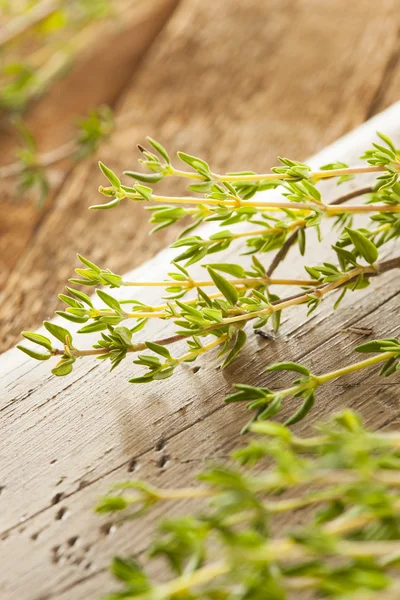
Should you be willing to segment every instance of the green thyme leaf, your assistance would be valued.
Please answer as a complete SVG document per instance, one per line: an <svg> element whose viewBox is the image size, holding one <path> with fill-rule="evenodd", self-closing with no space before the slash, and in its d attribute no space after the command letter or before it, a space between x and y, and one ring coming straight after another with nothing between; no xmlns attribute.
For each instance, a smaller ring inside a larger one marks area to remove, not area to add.
<svg viewBox="0 0 400 600"><path fill-rule="evenodd" d="M239 265L235 264L227 263L211 263L203 266L211 268L215 270L224 272L238 278L243 278L246 276L244 268Z"/></svg>
<svg viewBox="0 0 400 600"><path fill-rule="evenodd" d="M114 186L117 190L121 188L121 183L120 181L113 171L105 165L100 161L98 163L100 169L104 175L108 180L112 186Z"/></svg>
<svg viewBox="0 0 400 600"><path fill-rule="evenodd" d="M270 365L265 369L268 371L294 371L305 375L309 375L310 373L309 369L306 367L297 363L287 361L285 362L281 362Z"/></svg>
<svg viewBox="0 0 400 600"><path fill-rule="evenodd" d="M378 258L379 254L378 250L371 240L369 239L358 230L353 230L347 227L345 229L354 245L361 256L370 264L375 263Z"/></svg>
<svg viewBox="0 0 400 600"><path fill-rule="evenodd" d="M51 356L51 354L47 354L41 353L38 352L25 347L21 345L17 345L17 348L26 354L30 357L34 359L42 361L44 360L48 360Z"/></svg>
<svg viewBox="0 0 400 600"><path fill-rule="evenodd" d="M57 339L64 344L67 344L68 339L72 343L72 336L68 330L54 323L48 321L44 321L43 324L47 331Z"/></svg>
<svg viewBox="0 0 400 600"><path fill-rule="evenodd" d="M41 346L42 346L51 351L52 349L52 344L50 340L44 336L41 335L36 333L24 331L22 334L23 337Z"/></svg>
<svg viewBox="0 0 400 600"><path fill-rule="evenodd" d="M96 292L99 297L105 304L118 313L122 311L121 307L118 301L113 297L105 292L101 290L96 290Z"/></svg>
<svg viewBox="0 0 400 600"><path fill-rule="evenodd" d="M71 373L75 359L71 358L66 360L62 360L59 365L52 369L52 373L57 376L65 376Z"/></svg>
<svg viewBox="0 0 400 600"><path fill-rule="evenodd" d="M223 368L227 367L236 357L244 346L246 342L247 336L243 330L239 330L235 338L234 344L230 351L228 355L225 359L222 365L222 369Z"/></svg>
<svg viewBox="0 0 400 600"><path fill-rule="evenodd" d="M208 272L217 288L224 296L229 303L233 306L237 303L239 296L237 291L235 287L226 279L216 271L210 267L207 267Z"/></svg>
<svg viewBox="0 0 400 600"><path fill-rule="evenodd" d="M147 347L154 352L166 358L170 358L171 356L169 351L166 347L156 343L152 342L145 342Z"/></svg>
<svg viewBox="0 0 400 600"><path fill-rule="evenodd" d="M152 145L152 147L163 157L167 164L170 164L170 159L168 154L165 148L158 142L153 139L149 136L146 137L147 141Z"/></svg>
<svg viewBox="0 0 400 600"><path fill-rule="evenodd" d="M315 396L313 391L311 391L305 395L305 398L301 406L298 411L288 419L286 420L285 425L290 426L295 424L302 420L306 417L313 407L315 402Z"/></svg>

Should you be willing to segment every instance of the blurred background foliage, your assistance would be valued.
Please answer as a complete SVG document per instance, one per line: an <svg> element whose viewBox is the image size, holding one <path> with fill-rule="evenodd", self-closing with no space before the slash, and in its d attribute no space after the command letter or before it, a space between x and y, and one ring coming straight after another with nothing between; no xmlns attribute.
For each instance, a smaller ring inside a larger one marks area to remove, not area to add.
<svg viewBox="0 0 400 600"><path fill-rule="evenodd" d="M105 21L121 18L125 10L138 0L46 0L37 1L2 0L0 4L1 13L0 20L0 68L1 72L0 85L0 105L3 109L14 113L22 111L30 101L44 92L55 79L63 74L78 53L95 40L101 26Z"/></svg>
<svg viewBox="0 0 400 600"><path fill-rule="evenodd" d="M113 123L112 110L107 106L91 107L85 116L70 117L74 128L72 139L40 156L37 140L23 117L26 111L46 93L56 81L62 79L73 66L74 61L101 39L107 27L117 28L125 23L131 9L139 4L141 0L0 0L0 116L12 129L18 140L12 155L16 160L0 166L0 180L13 178L16 195L20 196L31 190L38 209L43 206L51 188L46 169L53 164L67 158L79 160L96 150L101 139L112 131Z"/></svg>

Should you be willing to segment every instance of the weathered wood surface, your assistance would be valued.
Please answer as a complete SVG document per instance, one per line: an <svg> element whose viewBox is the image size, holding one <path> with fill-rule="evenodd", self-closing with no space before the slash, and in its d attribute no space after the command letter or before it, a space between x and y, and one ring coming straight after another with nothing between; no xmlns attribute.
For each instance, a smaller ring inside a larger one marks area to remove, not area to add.
<svg viewBox="0 0 400 600"><path fill-rule="evenodd" d="M351 348L360 341L350 326L370 328L376 337L393 336L400 334L400 276L394 271L373 280L369 288L346 297L340 311L332 312L332 300L326 300L312 317L306 319L304 306L285 313L280 334L273 343L253 334L243 353L232 367L221 373L214 355L203 357L199 362L201 368L195 375L190 368L182 368L172 379L149 386L131 386L126 380L138 369L128 361L109 375L105 364L90 359L80 360L71 377L55 379L49 373L49 364L32 362L14 349L4 354L0 362L0 386L2 390L0 408L1 470L0 523L1 599L23 598L29 600L85 600L98 597L115 587L106 570L110 558L115 552L140 556L153 529L155 516L166 510L176 511L183 507L161 507L139 523L132 522L115 531L107 521L93 514L93 504L111 483L131 477L140 477L161 485L188 485L197 471L211 458L224 458L238 442L238 430L249 416L243 406L225 406L222 399L231 389L232 382L275 385L279 378L264 373L265 364L278 360L300 360L317 372L343 366L351 360ZM400 415L398 380L378 380L376 372L352 376L327 386L313 414L315 419L337 408L349 405L362 413L368 423L376 427L394 426ZM338 157L352 164L373 138L376 129L388 131L400 144L400 103L319 155L311 163L316 166ZM315 262L315 253L320 261L329 257L329 234L323 245L311 244L305 259L296 258L294 252L282 268L281 273L300 273L302 261ZM173 253L167 250L129 275L136 278L161 277ZM334 184L327 182L325 193L332 198L338 192ZM170 332L168 325L156 325L157 336ZM148 291L137 292L139 300L150 301ZM226 261L237 255L237 247L225 254ZM308 422L299 425L299 430L309 426ZM178 345L177 356L184 346Z"/></svg>
<svg viewBox="0 0 400 600"><path fill-rule="evenodd" d="M397 0L384 0L376 4L370 0L323 2L316 0L297 0L261 2L257 0L182 0L172 19L142 63L117 111L119 116L126 115L126 119L99 156L119 171L135 165L134 146L149 134L166 144L171 150L182 149L209 159L214 168L221 170L251 168L264 170L276 162L277 153L301 159L310 155L397 99L399 91L398 44L399 13ZM15 343L21 330L35 328L59 306L56 296L75 265L75 251L80 252L121 272L141 263L173 239L177 230L172 229L152 238L147 238L146 216L140 208L126 205L115 211L87 216L87 207L97 200L97 186L101 180L96 164L95 156L69 173L50 209L37 220L33 208L15 207L8 199L2 208L0 260L4 284L0 309L0 346L3 350ZM21 243L18 233L22 226L27 232Z"/></svg>

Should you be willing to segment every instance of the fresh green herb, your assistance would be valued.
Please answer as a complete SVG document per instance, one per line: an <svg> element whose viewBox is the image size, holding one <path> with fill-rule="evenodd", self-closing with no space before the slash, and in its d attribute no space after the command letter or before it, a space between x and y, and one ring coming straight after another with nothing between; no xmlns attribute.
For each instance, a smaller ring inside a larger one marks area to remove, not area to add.
<svg viewBox="0 0 400 600"><path fill-rule="evenodd" d="M109 202L92 208L114 208L126 199L145 203L157 231L189 216L194 220L173 245L179 251L163 281L130 281L78 254L81 265L71 283L95 288L103 286L94 300L72 286L59 296L66 306L56 314L83 325L77 335L98 332L100 336L91 349L78 349L68 329L46 322L44 327L58 342L28 331L22 335L36 347L19 347L36 360L61 359L52 372L60 377L69 374L78 358L88 356L110 361L112 370L131 355L141 371L129 380L132 384L148 383L169 378L182 363L188 363L219 346L224 368L234 361L246 342L245 327L250 320L256 330L270 324L277 331L283 310L305 304L310 315L326 296L338 293L335 309L347 292L366 288L372 278L400 267L400 256L386 260L380 258L380 247L400 237L400 153L389 138L379 133L384 145L377 144L364 154L368 166L349 167L342 163L333 163L313 172L307 164L279 157L280 165L265 175L252 172L215 174L204 160L185 153L177 153L185 168L177 170L164 147L149 137L150 150L140 146L141 164L148 171L124 173L135 180L130 187L102 162L99 167L110 185L99 189ZM145 600L162 599L259 600L266 597L283 600L306 591L336 600L398 598L400 591L398 565L400 529L399 466L400 436L393 434L366 431L356 414L346 411L319 427L315 437L299 438L288 427L305 418L312 409L320 386L334 379L379 364L384 377L400 369L400 343L395 337L364 343L355 350L374 356L328 373L315 375L304 365L287 361L268 366L268 372L289 371L297 374L290 387L277 390L240 384L226 402L247 402L254 415L246 427L259 435L233 456L246 468L216 467L201 474L202 486L173 490L160 489L141 482L123 482L96 505L99 513L117 513L119 520L139 515L161 501L188 499L207 501L199 516L190 515L163 523L149 555L166 559L173 576L162 583L154 583L135 559L116 557L110 570L125 588L107 599L134 598ZM330 262L306 266L307 277L294 274L290 279L274 278L272 274L296 240L303 255L309 228L315 228L322 243L321 220L333 217L338 233ZM377 173L375 185L348 193L327 204L317 186L320 180L335 177L339 183L362 173ZM109 290L122 287L148 287L165 289L165 304L147 305L135 299L119 301ZM171 175L194 181L188 188L198 196L168 197L155 195L152 185ZM245 253L252 255L248 266L223 262L212 256L245 238ZM314 507L302 515L302 525L275 535L275 514ZM142 332L151 318L174 323L170 337L148 340ZM284 425L272 421L289 397L299 404ZM215 221L222 228L206 240L192 233L204 221ZM254 196L259 190L281 190L284 199L270 200ZM205 279L193 279L189 267L200 260L206 271ZM301 290L291 295L276 295L277 286L296 286ZM175 356L169 346L186 340L186 352ZM257 256L275 250L275 256L268 267ZM356 226L359 213L370 217L367 225ZM347 200L366 196L365 203L346 205Z"/></svg>
<svg viewBox="0 0 400 600"><path fill-rule="evenodd" d="M143 202L151 209L151 220L159 230L191 214L195 227L203 221L216 221L222 228L207 239L192 234L188 237L181 237L172 245L179 251L164 281L130 281L78 255L82 265L70 282L75 285L108 287L110 291L96 290L100 305L78 290L67 288L68 293L59 296L66 306L58 315L72 322L82 324L79 334L99 332L99 338L90 350L75 348L55 348L50 351L66 360L92 355L101 360L109 360L112 369L133 353L139 353L133 362L143 370L129 379L133 383L147 383L170 377L182 363L194 361L201 355L218 346L226 368L245 345L246 335L244 328L250 320L256 330L270 323L275 330L279 329L282 310L305 304L310 315L326 296L339 293L335 303L336 309L346 293L367 287L371 278L400 267L400 257L383 261L379 256L381 247L400 236L400 153L388 137L380 135L387 148L384 153L379 144L365 154L368 166L350 167L336 162L313 172L308 165L285 158L279 158L280 166L265 174L245 172L222 175L214 173L204 160L184 153L177 154L188 170L177 169L164 147L149 137L150 150L140 146L141 164L148 173L126 172L128 176L142 182L128 186L107 166L100 162L100 169L110 185L99 189L110 201L97 208L112 208L125 199ZM283 258L293 240L298 236L300 252L304 253L307 230L316 228L320 236L319 223L326 217L334 217L339 231L338 239L332 247L332 261L306 267L308 278L298 275L285 279L271 277L271 272ZM317 184L323 178L340 178L365 173L376 173L378 177L375 187L361 189L359 194L366 197L366 203L348 205L344 203L358 194L353 191L330 204L325 203ZM157 287L166 290L165 304L148 306L134 298L120 303L110 290L121 287ZM171 175L196 181L188 187L204 197L162 197L155 194L149 185ZM213 256L244 238L247 253L253 256L248 267L219 261ZM147 340L145 335L139 333L150 319L170 321L173 327L170 335L164 339ZM312 408L317 377L310 376L304 389L295 390L294 395L302 395L303 405L292 418L299 421ZM281 396L271 393L257 408L266 418L279 411ZM283 200L269 200L253 195L265 186L283 191ZM204 279L193 279L189 266L201 260L208 274ZM174 357L165 346L186 340L187 351ZM278 251L269 269L257 256L276 249ZM276 294L276 286L297 286L301 290L294 295ZM357 228L353 222L357 213L371 216L367 226ZM72 362L68 362L68 369L54 369L57 375L67 374L72 368ZM230 227L245 221L246 229L238 231ZM35 358L44 359L41 352Z"/></svg>
<svg viewBox="0 0 400 600"><path fill-rule="evenodd" d="M291 362L282 362L268 366L266 370L270 372L277 371L291 371L302 375L293 381L290 387L278 390L272 390L268 388L237 384L235 393L227 397L225 401L229 403L248 401L248 408L255 411L255 415L244 429L245 432L253 422L271 418L280 412L282 405L290 399L301 399L300 405L288 419L285 425L292 425L305 418L314 405L316 391L322 385L328 382L355 372L378 365L382 365L380 375L389 376L400 369L400 342L393 338L380 340L371 341L354 348L358 352L374 352L375 356L333 371L320 375L313 374L303 365Z"/></svg>
<svg viewBox="0 0 400 600"><path fill-rule="evenodd" d="M164 489L141 482L129 481L113 486L113 491L98 501L96 509L100 514L114 513L119 522L141 516L158 504L192 499L202 503L196 513L163 520L147 553L150 559L164 559L170 577L159 582L150 577L136 557L114 557L110 571L123 587L120 591L107 596L107 600L130 598L138 600L188 598L290 599L306 591L314 597L338 600L397 598L400 590L399 567L400 528L399 461L400 437L397 433L372 432L364 428L358 414L345 410L326 423L319 424L313 437L298 437L288 427L270 422L258 423L251 428L256 434L246 446L234 452L232 459L242 467L231 464L209 468L199 475L200 484L181 489ZM280 518L296 510L296 525Z"/></svg>

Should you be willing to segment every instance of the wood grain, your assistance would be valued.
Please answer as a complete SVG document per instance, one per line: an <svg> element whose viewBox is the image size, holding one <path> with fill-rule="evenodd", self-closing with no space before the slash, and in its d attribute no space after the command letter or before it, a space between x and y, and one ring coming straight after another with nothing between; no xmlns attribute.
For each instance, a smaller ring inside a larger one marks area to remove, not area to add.
<svg viewBox="0 0 400 600"><path fill-rule="evenodd" d="M107 565L113 552L130 553L140 557L153 530L155 517L168 511L169 516L185 509L187 505L161 507L139 523L128 523L116 532L108 521L93 514L93 504L111 483L131 477L140 477L161 485L189 485L196 472L213 459L225 460L230 450L243 441L236 434L248 416L245 406L224 406L223 398L234 382L275 385L283 378L265 374L266 363L282 359L299 360L317 372L345 366L351 359L352 349L360 340L350 326L370 328L374 337L395 336L400 333L400 276L395 271L373 280L369 288L347 296L340 310L332 312L332 300L326 300L311 318L306 318L304 306L286 312L279 336L272 342L250 334L248 346L238 360L226 371L218 370L215 356L202 357L198 373L182 367L173 379L142 387L132 386L125 381L138 369L128 361L109 375L106 365L90 359L80 360L69 378L52 378L48 363L34 363L13 348L0 358L0 437L1 441L0 554L3 569L0 578L1 597L8 600L20 597L29 600L85 600L99 597L115 586L107 574ZM400 418L398 379L379 380L375 370L365 374L357 374L325 387L312 418L323 417L334 409L350 405L361 412L372 427L392 427ZM400 142L400 108L399 104L313 158L311 165L323 164L337 155L351 163L372 138L376 129L384 129ZM328 233L323 245L311 244L304 259L291 255L281 269L282 274L299 273L302 263L331 258L330 244L335 237ZM140 279L151 273L156 278L162 275L174 252L166 249L151 261L128 275ZM337 193L333 183L325 182L326 199ZM159 336L169 331L168 324L152 324ZM226 261L238 258L238 245L225 254ZM150 301L148 290L138 292L138 299ZM311 419L296 428L301 432L309 427ZM176 350L178 356L184 348L181 343ZM193 268L195 274L202 269L198 265Z"/></svg>
<svg viewBox="0 0 400 600"><path fill-rule="evenodd" d="M397 66L393 58L398 39L398 0L384 0L378 4L363 0L353 3L342 0L321 3L317 0L273 0L269 2L226 0L216 3L209 0L184 0L133 78L131 88L119 105L118 114L126 116L124 123L98 155L118 171L135 166L134 146L149 133L173 151L180 149L204 156L217 169L266 169L276 162L277 153L303 159L360 123L381 104L381 94L389 87L391 100L398 94ZM146 217L139 207L126 206L106 214L88 215L87 207L98 199L96 189L101 180L93 157L74 169L60 190L52 208L31 231L22 256L7 275L0 308L0 347L4 349L15 343L21 330L35 328L58 307L57 294L74 267L76 250L120 272L143 262L175 237L176 228L149 239ZM21 217L13 224L2 252L18 252L17 227L27 217L22 209Z"/></svg>

